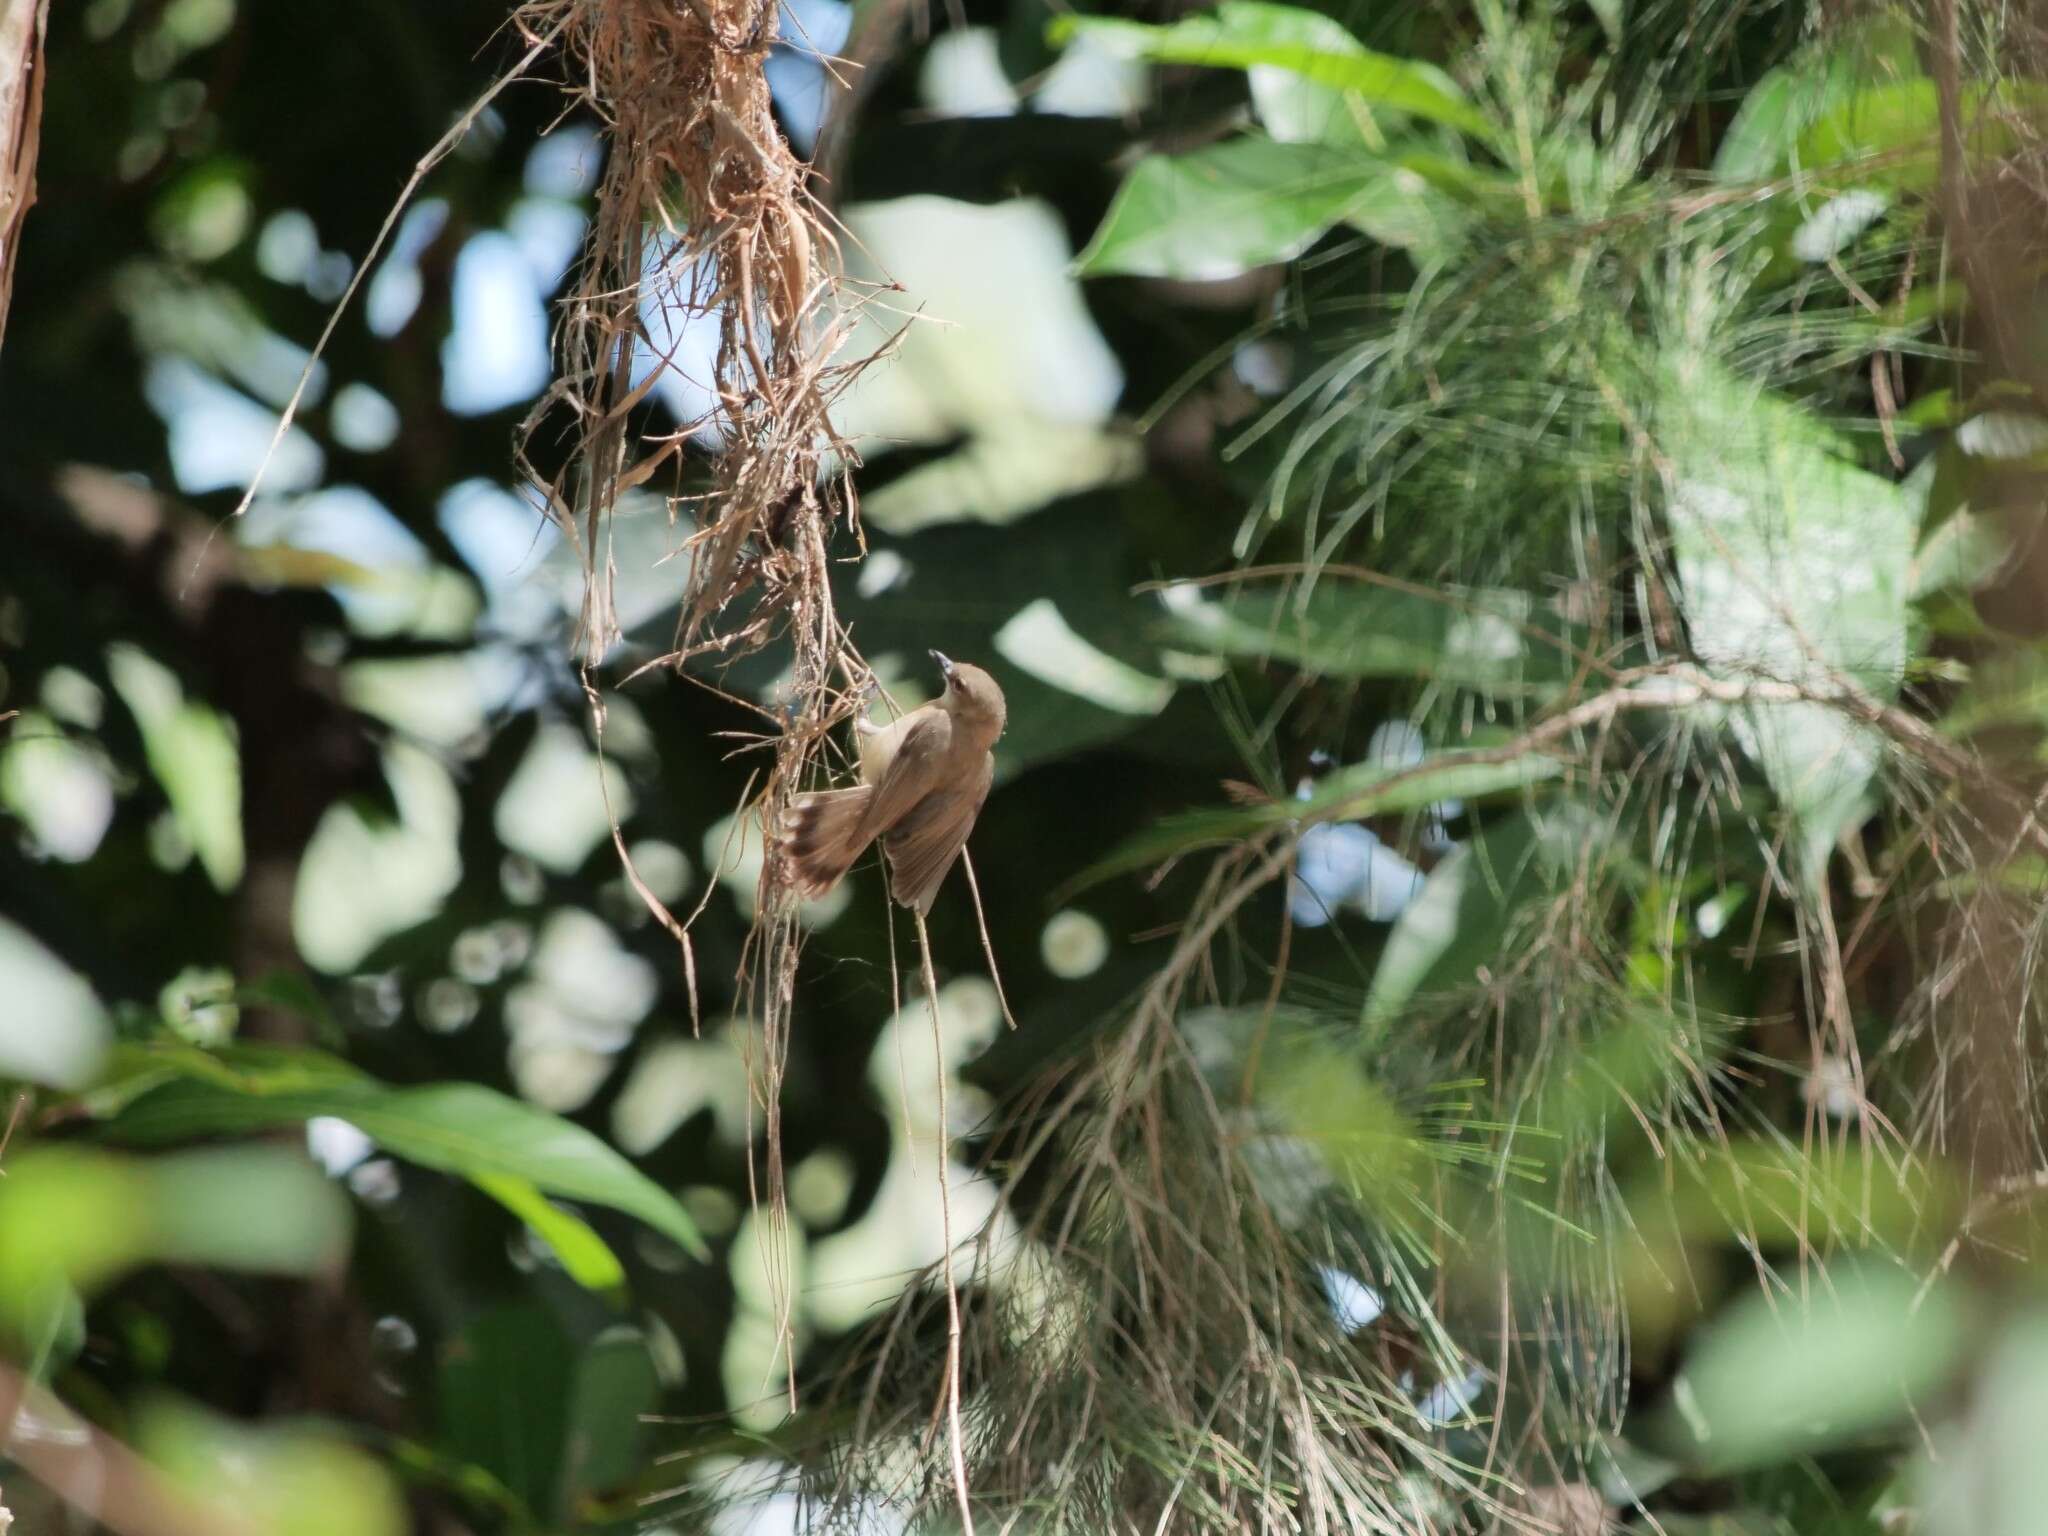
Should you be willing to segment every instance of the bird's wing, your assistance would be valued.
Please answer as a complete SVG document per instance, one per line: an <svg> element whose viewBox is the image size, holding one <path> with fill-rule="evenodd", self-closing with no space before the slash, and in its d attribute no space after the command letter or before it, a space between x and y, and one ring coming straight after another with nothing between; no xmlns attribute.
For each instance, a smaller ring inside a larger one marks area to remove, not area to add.
<svg viewBox="0 0 2048 1536"><path fill-rule="evenodd" d="M942 781L952 737L952 720L944 710L934 709L927 713L921 710L906 718L908 726L874 789L855 837L862 844L895 828Z"/></svg>
<svg viewBox="0 0 2048 1536"><path fill-rule="evenodd" d="M935 707L927 705L882 725L874 725L864 720L856 720L856 730L860 777L863 783L877 784L885 777L904 739Z"/></svg>
<svg viewBox="0 0 2048 1536"><path fill-rule="evenodd" d="M873 792L870 786L860 785L841 789L806 793L793 801L778 840L787 861L793 885L813 898L823 895L841 879L868 844L854 840Z"/></svg>
<svg viewBox="0 0 2048 1536"><path fill-rule="evenodd" d="M967 840L991 788L994 767L992 754L984 754L979 772L966 782L928 795L885 836L884 849L890 866L892 893L898 904L928 913L938 889Z"/></svg>

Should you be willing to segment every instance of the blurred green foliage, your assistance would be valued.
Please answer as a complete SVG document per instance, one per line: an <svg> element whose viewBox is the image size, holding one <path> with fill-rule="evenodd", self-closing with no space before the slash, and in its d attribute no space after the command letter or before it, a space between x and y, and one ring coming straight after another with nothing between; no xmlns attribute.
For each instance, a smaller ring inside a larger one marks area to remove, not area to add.
<svg viewBox="0 0 2048 1536"><path fill-rule="evenodd" d="M902 704L929 695L928 647L989 665L1009 696L996 788L972 842L991 950L957 879L930 919L938 1019L872 868L806 908L790 1038L766 1038L745 985L763 851L747 798L787 692L777 655L661 669L713 443L622 501L606 551L627 643L580 676L569 660L580 567L510 465L610 144L583 105L539 84L504 92L424 185L316 364L308 352L421 154L506 63L505 6L94 0L52 10L42 151L0 380L0 1078L12 1117L0 1169L0 1485L29 1528L120 1519L49 1447L105 1470L132 1446L156 1492L268 1532L957 1529L937 1262L960 1239L966 1503L989 1529L2030 1534L2040 1510L2040 773L2048 755L2034 533L2048 467L2040 298L2039 82L2033 42L1978 6L1952 35L1910 7L1837 17L1791 5L1281 6L1055 15L1037 0L974 0L934 36L821 0L791 10L768 69L784 129L808 143L836 28L865 51L859 109L824 142L868 347L927 311L841 399L870 521L835 538L838 614ZM645 304L648 436L689 421L705 338ZM228 522L304 369L307 400L244 519ZM685 953L621 869L616 837L646 894L692 923Z"/></svg>

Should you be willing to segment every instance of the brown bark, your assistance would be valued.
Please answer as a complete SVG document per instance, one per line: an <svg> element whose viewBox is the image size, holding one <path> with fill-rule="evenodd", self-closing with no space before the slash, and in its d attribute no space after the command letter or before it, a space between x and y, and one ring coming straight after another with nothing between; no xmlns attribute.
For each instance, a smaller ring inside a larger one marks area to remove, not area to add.
<svg viewBox="0 0 2048 1536"><path fill-rule="evenodd" d="M4 337L19 243L28 210L35 200L35 170L40 131L48 0L0 0L0 342Z"/></svg>

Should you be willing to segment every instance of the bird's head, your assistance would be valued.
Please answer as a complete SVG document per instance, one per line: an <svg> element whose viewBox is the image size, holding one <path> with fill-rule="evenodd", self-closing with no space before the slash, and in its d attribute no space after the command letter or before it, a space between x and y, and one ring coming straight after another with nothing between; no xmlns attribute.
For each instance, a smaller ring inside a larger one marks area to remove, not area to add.
<svg viewBox="0 0 2048 1536"><path fill-rule="evenodd" d="M1006 720L1006 704L1001 688L987 671L970 663L956 663L937 651L931 653L945 678L941 703L955 718L979 733L985 733L991 742L1002 733Z"/></svg>

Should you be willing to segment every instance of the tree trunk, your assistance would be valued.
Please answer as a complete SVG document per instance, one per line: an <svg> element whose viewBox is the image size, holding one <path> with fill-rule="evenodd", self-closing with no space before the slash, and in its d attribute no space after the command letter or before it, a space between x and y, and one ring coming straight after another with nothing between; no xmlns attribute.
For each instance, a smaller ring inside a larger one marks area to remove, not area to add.
<svg viewBox="0 0 2048 1536"><path fill-rule="evenodd" d="M35 170L40 129L44 68L43 47L49 0L0 0L0 341L4 336L19 242L26 215L35 198Z"/></svg>

